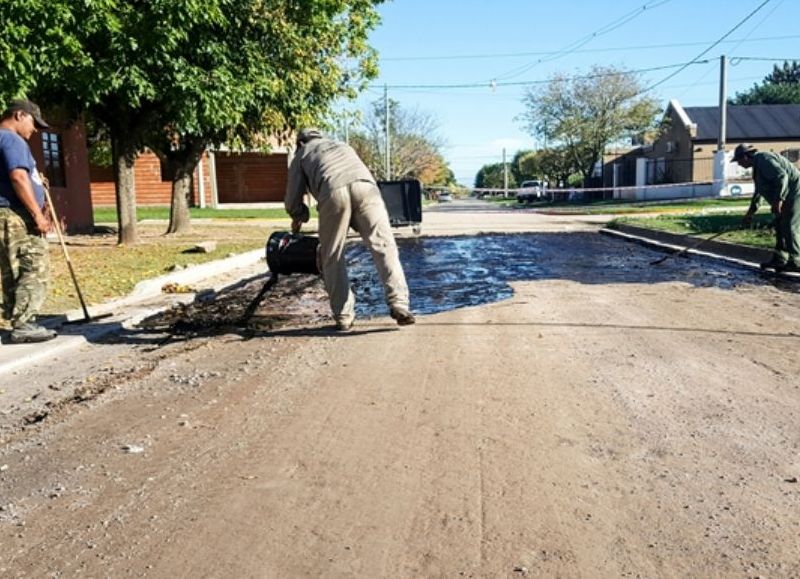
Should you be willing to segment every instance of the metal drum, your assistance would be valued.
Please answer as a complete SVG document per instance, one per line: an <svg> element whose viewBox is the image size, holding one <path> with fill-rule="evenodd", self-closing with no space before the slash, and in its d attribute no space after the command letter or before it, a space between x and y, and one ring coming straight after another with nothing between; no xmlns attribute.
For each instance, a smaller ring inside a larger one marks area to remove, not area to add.
<svg viewBox="0 0 800 579"><path fill-rule="evenodd" d="M287 274L298 273L319 274L317 263L317 250L319 243L318 237L283 231L271 233L266 245L266 258L270 271L274 274Z"/></svg>

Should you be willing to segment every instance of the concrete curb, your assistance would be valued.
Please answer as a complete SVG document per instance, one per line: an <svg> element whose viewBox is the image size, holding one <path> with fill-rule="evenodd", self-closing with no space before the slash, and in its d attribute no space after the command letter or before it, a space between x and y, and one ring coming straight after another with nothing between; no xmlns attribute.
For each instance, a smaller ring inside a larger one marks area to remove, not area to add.
<svg viewBox="0 0 800 579"><path fill-rule="evenodd" d="M192 266L184 270L174 272L155 278L139 282L128 296L117 301L123 304L129 301L134 302L160 294L163 286L168 283L187 284L192 284L224 271L228 271L253 264L265 257L265 249L258 249L223 259Z"/></svg>
<svg viewBox="0 0 800 579"><path fill-rule="evenodd" d="M81 320L85 317L80 309L70 311L63 316L48 320L44 325L59 328L59 336L52 341L35 344L0 344L0 376L31 366L36 362L60 356L87 343L124 330L131 327L144 318L179 303L192 302L195 294L170 294L166 300L160 289L167 283L186 285L202 282L212 282L214 277L257 264L265 256L263 248L230 257L194 266L138 283L131 294L122 298L99 304L88 306L90 316L98 316L112 312L119 312L109 318L90 323L74 326L62 326L66 321ZM269 270L264 262L264 272Z"/></svg>
<svg viewBox="0 0 800 579"><path fill-rule="evenodd" d="M702 241L702 237L671 233L624 224L617 224L612 228L602 228L600 233L620 237L650 246L677 251L696 245ZM713 240L700 245L697 249L689 249L687 253L723 260L757 268L759 264L771 258L773 251Z"/></svg>
<svg viewBox="0 0 800 579"><path fill-rule="evenodd" d="M154 278L139 282L127 296L98 304L94 304L89 307L90 315L101 315L118 309L136 304L159 295L164 285L171 283L186 285L194 284L219 274L256 263L265 256L264 249L259 249L218 260L191 266L186 269L173 272ZM44 325L57 325L64 322L83 319L83 313L80 308L66 312L64 318L53 323ZM265 262L265 271L267 267Z"/></svg>

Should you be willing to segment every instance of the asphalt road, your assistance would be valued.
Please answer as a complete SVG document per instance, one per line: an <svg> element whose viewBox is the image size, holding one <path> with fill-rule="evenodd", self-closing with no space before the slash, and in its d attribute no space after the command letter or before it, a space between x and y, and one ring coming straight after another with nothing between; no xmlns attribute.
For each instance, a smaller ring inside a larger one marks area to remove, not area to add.
<svg viewBox="0 0 800 579"><path fill-rule="evenodd" d="M598 236L599 217L580 219L483 208L479 201L426 210L422 234L461 252L452 236L515 232L533 248L527 259L493 245L496 261L513 270L515 261L544 275L507 276L507 297L420 315L417 326L398 329L386 315L359 319L353 332L341 335L326 329L324 296L316 285L298 282L259 313L264 326L247 330L220 326L208 332L169 335L155 325L73 350L68 357L17 373L14 379L31 389L31 404L46 398L38 413L7 417L0 456L0 574L4 577L745 577L797 577L800 573L798 453L800 297L742 269L694 258L676 261L656 274L643 266L656 254L645 248ZM293 315L271 324L280 303Z"/></svg>

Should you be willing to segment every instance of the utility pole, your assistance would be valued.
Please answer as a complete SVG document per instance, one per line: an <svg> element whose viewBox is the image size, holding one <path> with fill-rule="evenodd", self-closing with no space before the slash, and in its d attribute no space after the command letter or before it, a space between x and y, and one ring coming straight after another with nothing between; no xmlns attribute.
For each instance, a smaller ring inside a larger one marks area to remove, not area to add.
<svg viewBox="0 0 800 579"><path fill-rule="evenodd" d="M724 54L720 58L719 122L719 131L717 147L714 158L712 194L716 196L727 195L727 188L725 171L726 167L725 159L726 159L725 151L727 127L727 59Z"/></svg>
<svg viewBox="0 0 800 579"><path fill-rule="evenodd" d="M390 112L388 94L388 85L384 84L384 102L385 124L385 177L387 181L391 179L391 169L390 152L391 148L390 135Z"/></svg>
<svg viewBox="0 0 800 579"><path fill-rule="evenodd" d="M727 60L725 55L720 56L720 84L719 99L720 127L718 139L717 151L724 151L726 142L727 105Z"/></svg>
<svg viewBox="0 0 800 579"><path fill-rule="evenodd" d="M504 198L508 197L508 167L506 161L506 150L507 149L503 148L502 153L503 164L503 168Z"/></svg>

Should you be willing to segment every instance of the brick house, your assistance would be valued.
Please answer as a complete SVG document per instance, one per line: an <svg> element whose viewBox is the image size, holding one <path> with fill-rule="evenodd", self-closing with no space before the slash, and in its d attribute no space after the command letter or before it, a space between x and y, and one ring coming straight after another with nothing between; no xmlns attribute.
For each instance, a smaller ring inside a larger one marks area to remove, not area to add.
<svg viewBox="0 0 800 579"><path fill-rule="evenodd" d="M193 205L203 207L235 206L239 204L283 202L288 174L288 153L277 147L272 153L245 152L241 153L218 151L205 153L195 171L193 182ZM160 161L154 153L145 150L137 159L134 165L134 177L137 205L170 205L172 182L163 172ZM90 169L92 204L98 206L115 206L115 191L112 168L91 165Z"/></svg>
<svg viewBox="0 0 800 579"><path fill-rule="evenodd" d="M91 199L88 157L84 122L77 120L69 120L55 111L44 111L44 117L52 127L48 130L39 131L31 137L29 144L39 170L49 180L51 196L57 213L66 233L87 233L92 231L94 225Z"/></svg>

